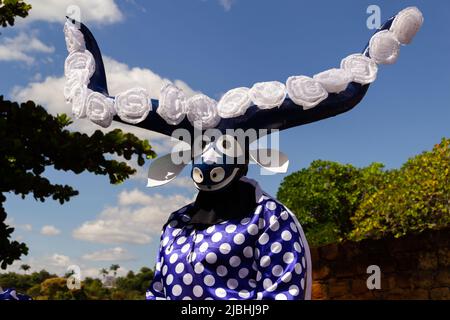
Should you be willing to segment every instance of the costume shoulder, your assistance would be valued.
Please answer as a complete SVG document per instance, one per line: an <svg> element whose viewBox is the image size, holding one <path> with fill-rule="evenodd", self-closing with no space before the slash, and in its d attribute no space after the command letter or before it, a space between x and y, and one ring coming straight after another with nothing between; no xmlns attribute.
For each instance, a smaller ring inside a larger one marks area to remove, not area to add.
<svg viewBox="0 0 450 320"><path fill-rule="evenodd" d="M274 198L274 197L263 191L261 191L261 196L257 200L258 206L256 210L260 215L262 217L272 219L277 219L281 218L283 212L288 212L289 210L281 203Z"/></svg>
<svg viewBox="0 0 450 320"><path fill-rule="evenodd" d="M164 228L168 225L172 227L177 227L175 226L182 222L186 223L190 218L188 214L190 210L194 207L194 203L191 203L171 213L168 219L168 220L164 226Z"/></svg>
<svg viewBox="0 0 450 320"><path fill-rule="evenodd" d="M11 288L9 288L4 291L0 289L0 301L3 300L16 300L21 301L32 300L31 297L28 296L24 294L17 293L15 289Z"/></svg>

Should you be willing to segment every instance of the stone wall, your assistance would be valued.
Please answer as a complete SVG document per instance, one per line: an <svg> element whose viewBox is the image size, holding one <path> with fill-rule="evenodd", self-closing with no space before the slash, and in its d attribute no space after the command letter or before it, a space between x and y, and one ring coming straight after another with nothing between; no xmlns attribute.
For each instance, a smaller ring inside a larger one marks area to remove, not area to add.
<svg viewBox="0 0 450 320"><path fill-rule="evenodd" d="M436 231L427 231L417 235L412 235L397 239L367 240L359 242L346 242L311 249L313 265L313 299L335 299L339 300L356 299L441 299L450 300L450 229ZM368 290L366 282L371 274L366 273L369 265L378 265L381 270L381 289Z"/></svg>

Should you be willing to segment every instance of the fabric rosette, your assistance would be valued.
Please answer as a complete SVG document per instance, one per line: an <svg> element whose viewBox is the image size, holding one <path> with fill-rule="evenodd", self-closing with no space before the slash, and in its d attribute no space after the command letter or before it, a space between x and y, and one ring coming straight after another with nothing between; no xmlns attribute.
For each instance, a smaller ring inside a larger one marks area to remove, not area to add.
<svg viewBox="0 0 450 320"><path fill-rule="evenodd" d="M78 51L82 51L86 50L84 37L82 33L76 25L68 21L64 24L64 28L65 40L68 52L71 53Z"/></svg>
<svg viewBox="0 0 450 320"><path fill-rule="evenodd" d="M284 84L277 81L273 81L271 82L263 82L257 83L249 90L249 95L253 103L261 109L270 109L275 108L281 106L284 101L286 97L286 88Z"/></svg>
<svg viewBox="0 0 450 320"><path fill-rule="evenodd" d="M86 102L88 95L93 92L85 85L83 84L79 84L75 86L74 86L73 90L72 105L72 112L73 116L77 119L86 118L86 113L87 109Z"/></svg>
<svg viewBox="0 0 450 320"><path fill-rule="evenodd" d="M88 86L89 82L88 74L82 70L73 70L68 76L66 79L64 89L64 94L66 101L67 102L71 102L73 98L75 88L81 85Z"/></svg>
<svg viewBox="0 0 450 320"><path fill-rule="evenodd" d="M252 102L249 95L249 88L243 87L239 88L236 88L229 91L222 97L218 104L217 108L219 116L223 118L231 118L239 116L244 115L249 107L251 106Z"/></svg>
<svg viewBox="0 0 450 320"><path fill-rule="evenodd" d="M424 22L424 18L421 12L418 8L414 7L408 7L400 12L395 18L390 29L390 30L396 37L401 44L410 44L417 33L420 29Z"/></svg>
<svg viewBox="0 0 450 320"><path fill-rule="evenodd" d="M400 50L400 43L396 37L394 33L388 30L384 30L375 34L371 39L369 43L369 52L370 56L376 63L381 64L394 64L397 60L399 56Z"/></svg>
<svg viewBox="0 0 450 320"><path fill-rule="evenodd" d="M348 70L353 76L353 81L363 85L369 84L375 81L377 77L378 67L374 61L368 57L362 54L354 54L349 56L342 60L341 65L341 69Z"/></svg>
<svg viewBox="0 0 450 320"><path fill-rule="evenodd" d="M86 100L86 113L88 118L93 122L105 128L110 126L112 122L114 114L114 100L103 95L103 94L96 92L91 92L88 96Z"/></svg>
<svg viewBox="0 0 450 320"><path fill-rule="evenodd" d="M87 74L87 78L91 78L95 71L95 61L93 55L87 50L81 52L76 52L70 53L65 62L65 75L66 79L70 79L73 72L79 72Z"/></svg>
<svg viewBox="0 0 450 320"><path fill-rule="evenodd" d="M156 112L170 125L177 125L182 122L185 117L186 113L186 97L183 91L174 85L170 83L162 87L160 92L160 96L159 105Z"/></svg>
<svg viewBox="0 0 450 320"><path fill-rule="evenodd" d="M188 99L187 104L187 115L188 119L194 127L204 129L208 129L213 128L217 126L221 119L217 111L217 102L205 95L201 94L198 94Z"/></svg>
<svg viewBox="0 0 450 320"><path fill-rule="evenodd" d="M133 88L116 96L115 101L115 110L118 116L125 122L132 124L136 124L142 122L148 115L150 111L149 96L147 90L140 88Z"/></svg>
<svg viewBox="0 0 450 320"><path fill-rule="evenodd" d="M318 81L327 91L329 93L339 93L345 90L348 86L353 80L353 74L347 70L341 69L337 69L333 68L335 69L330 69L314 76L314 80Z"/></svg>
<svg viewBox="0 0 450 320"><path fill-rule="evenodd" d="M305 76L294 76L287 79L287 90L288 94L292 101L298 105L302 106L304 110L311 109L319 104L328 97L328 93L321 84L317 81L309 77Z"/></svg>

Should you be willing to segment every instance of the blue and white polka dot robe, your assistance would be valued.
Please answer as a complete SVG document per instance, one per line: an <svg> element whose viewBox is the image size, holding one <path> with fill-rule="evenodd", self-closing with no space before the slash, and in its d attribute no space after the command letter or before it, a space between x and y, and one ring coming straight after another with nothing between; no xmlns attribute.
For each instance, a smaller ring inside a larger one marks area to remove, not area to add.
<svg viewBox="0 0 450 320"><path fill-rule="evenodd" d="M256 210L243 218L226 221L203 230L196 230L189 222L191 217L187 214L193 205L189 205L172 214L162 232L160 249L158 253L155 276L146 294L148 300L162 299L181 300L201 299L206 300L286 300L311 299L311 262L309 248L298 220L290 211L267 195L263 194L255 181L243 178L254 185L259 200Z"/></svg>

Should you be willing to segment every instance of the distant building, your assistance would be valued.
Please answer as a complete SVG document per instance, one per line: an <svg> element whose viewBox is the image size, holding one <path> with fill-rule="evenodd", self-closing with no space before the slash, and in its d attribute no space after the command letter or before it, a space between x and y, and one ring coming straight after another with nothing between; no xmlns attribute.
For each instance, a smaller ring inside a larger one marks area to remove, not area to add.
<svg viewBox="0 0 450 320"><path fill-rule="evenodd" d="M103 287L108 288L115 288L116 284L116 278L113 276L108 275L104 277L103 282L102 280Z"/></svg>

